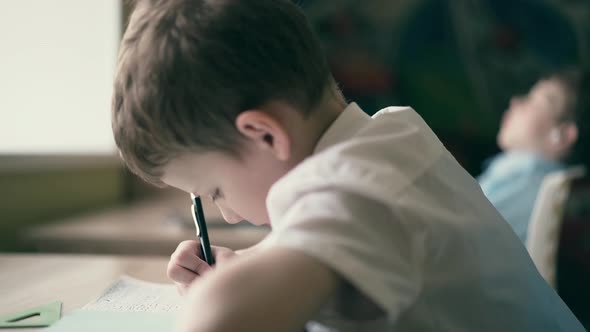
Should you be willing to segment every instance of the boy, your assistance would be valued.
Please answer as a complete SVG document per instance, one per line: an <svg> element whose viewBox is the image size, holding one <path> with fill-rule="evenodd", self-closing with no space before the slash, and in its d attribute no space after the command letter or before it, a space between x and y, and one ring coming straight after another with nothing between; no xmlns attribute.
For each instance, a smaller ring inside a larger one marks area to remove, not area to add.
<svg viewBox="0 0 590 332"><path fill-rule="evenodd" d="M553 290L543 281L515 235L481 193L478 185L456 162L422 120L411 108L388 108L371 119L355 104L346 104L331 75L317 39L301 11L287 0L155 0L138 2L122 42L113 103L113 132L121 154L130 169L151 183L170 186L213 199L229 223L244 219L258 225L270 224L273 232L257 246L234 255L227 249L215 249L218 263L213 270L204 264L193 241L181 244L173 256L167 273L188 292L187 309L181 323L182 331L299 331L310 319L321 322L307 327L345 331L542 331L584 331Z"/></svg>
<svg viewBox="0 0 590 332"><path fill-rule="evenodd" d="M497 138L498 144L503 152L493 158L486 169L478 179L485 195L512 227L522 242L526 243L527 233L529 222L539 189L546 175L551 172L562 170L567 167L564 162L578 139L577 113L582 113L583 74L574 72L563 72L542 79L534 85L527 95L512 98L508 109L504 115Z"/></svg>

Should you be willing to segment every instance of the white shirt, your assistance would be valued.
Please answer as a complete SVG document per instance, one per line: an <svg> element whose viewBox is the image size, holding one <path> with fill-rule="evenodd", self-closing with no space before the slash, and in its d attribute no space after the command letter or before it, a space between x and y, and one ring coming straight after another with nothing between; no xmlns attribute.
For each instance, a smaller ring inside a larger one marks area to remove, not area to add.
<svg viewBox="0 0 590 332"><path fill-rule="evenodd" d="M270 247L284 247L303 252L330 267L349 283L357 296L337 295L317 319L325 326L344 331L585 331L581 325L554 291L542 279L518 238L481 192L479 185L455 160L417 113L410 108L392 107L382 110L371 118L353 102L336 120L318 142L315 152L272 186L267 199L267 205L273 229L262 245ZM372 304L380 310L355 315Z"/></svg>

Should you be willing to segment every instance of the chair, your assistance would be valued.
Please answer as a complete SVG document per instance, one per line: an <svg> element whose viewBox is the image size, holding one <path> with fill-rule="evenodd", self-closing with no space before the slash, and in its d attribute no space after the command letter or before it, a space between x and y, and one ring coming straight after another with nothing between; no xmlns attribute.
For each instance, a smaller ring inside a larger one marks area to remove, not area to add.
<svg viewBox="0 0 590 332"><path fill-rule="evenodd" d="M560 171L552 172L545 177L542 183L537 196L528 227L527 238L525 245L535 265L542 276L552 287L556 287L557 255L559 244L560 233L563 217L564 206L570 192L571 182L576 179L583 177L585 173L585 167L577 166Z"/></svg>
<svg viewBox="0 0 590 332"><path fill-rule="evenodd" d="M562 226L557 263L557 290L559 295L585 327L590 331L590 223L590 177L586 176L571 181L570 193L564 208Z"/></svg>

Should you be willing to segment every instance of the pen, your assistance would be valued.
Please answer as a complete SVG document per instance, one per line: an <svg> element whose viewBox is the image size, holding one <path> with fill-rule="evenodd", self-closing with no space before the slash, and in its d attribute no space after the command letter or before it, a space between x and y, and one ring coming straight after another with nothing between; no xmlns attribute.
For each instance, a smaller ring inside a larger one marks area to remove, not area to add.
<svg viewBox="0 0 590 332"><path fill-rule="evenodd" d="M211 248L210 244L206 225L200 197L198 197L191 193L191 199L193 203L191 207L191 211L196 228L196 234L199 240L202 254L204 260L211 266L215 265L215 260L212 254Z"/></svg>

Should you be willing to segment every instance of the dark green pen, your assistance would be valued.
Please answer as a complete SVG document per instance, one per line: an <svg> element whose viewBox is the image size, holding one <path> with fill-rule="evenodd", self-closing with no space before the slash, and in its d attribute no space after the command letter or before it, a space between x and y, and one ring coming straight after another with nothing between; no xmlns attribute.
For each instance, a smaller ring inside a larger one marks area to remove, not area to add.
<svg viewBox="0 0 590 332"><path fill-rule="evenodd" d="M204 216L201 199L193 194L191 192L191 199L193 203L191 207L191 211L196 228L196 234L199 240L203 259L208 265L213 266L215 263L215 261L211 248Z"/></svg>

